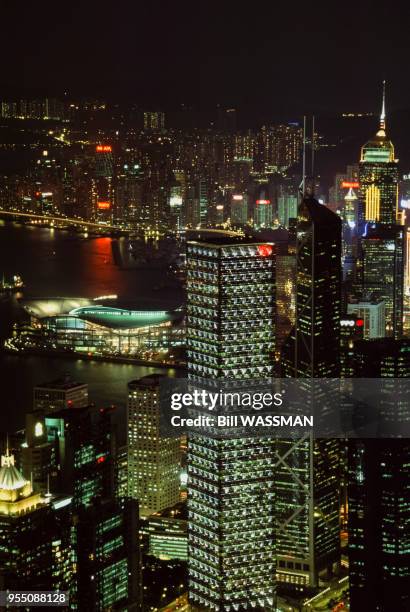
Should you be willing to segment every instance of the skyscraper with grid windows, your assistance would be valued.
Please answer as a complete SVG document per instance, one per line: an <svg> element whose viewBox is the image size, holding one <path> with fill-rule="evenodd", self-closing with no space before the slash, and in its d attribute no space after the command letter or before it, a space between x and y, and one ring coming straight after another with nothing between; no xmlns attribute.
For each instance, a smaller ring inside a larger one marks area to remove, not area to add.
<svg viewBox="0 0 410 612"><path fill-rule="evenodd" d="M189 435L188 442L188 470L189 600L193 609L226 612L236 610L275 610L274 511L273 479L276 441L270 438L224 437L215 430ZM188 375L193 384L203 385L233 380L238 386L244 380L248 387L254 380L270 378L273 374L274 334L275 311L274 304L275 258L274 245L256 242L233 232L214 231L201 231L189 237L187 248L187 333Z"/></svg>

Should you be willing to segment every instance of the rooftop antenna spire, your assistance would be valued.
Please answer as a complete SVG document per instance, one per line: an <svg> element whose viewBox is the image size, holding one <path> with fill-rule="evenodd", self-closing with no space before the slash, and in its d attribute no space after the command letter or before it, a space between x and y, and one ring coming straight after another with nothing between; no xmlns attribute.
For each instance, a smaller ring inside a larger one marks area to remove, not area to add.
<svg viewBox="0 0 410 612"><path fill-rule="evenodd" d="M315 153L315 117L313 114L312 119L312 130L311 151L311 172L312 180L314 183L314 173Z"/></svg>
<svg viewBox="0 0 410 612"><path fill-rule="evenodd" d="M302 158L302 180L299 189L300 193L303 199L305 196L306 172L306 116L304 116L303 119L303 135Z"/></svg>
<svg viewBox="0 0 410 612"><path fill-rule="evenodd" d="M382 83L383 84L382 103L382 108L380 118L380 129L385 130L386 125L385 124L385 119L386 115L385 108L385 98L386 82L384 79Z"/></svg>

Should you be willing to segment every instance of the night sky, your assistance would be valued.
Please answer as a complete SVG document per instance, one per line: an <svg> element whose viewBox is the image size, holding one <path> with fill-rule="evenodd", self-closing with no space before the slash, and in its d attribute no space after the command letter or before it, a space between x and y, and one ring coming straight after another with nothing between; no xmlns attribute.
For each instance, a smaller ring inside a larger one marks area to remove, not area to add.
<svg viewBox="0 0 410 612"><path fill-rule="evenodd" d="M66 90L70 96L99 96L172 109L183 103L205 108L218 103L243 109L243 113L339 112L349 110L378 111L381 79L388 79L388 100L391 111L410 108L410 33L409 5L400 10L398 2L374 2L367 0L352 2L250 2L242 3L223 0L216 2L125 1L97 2L90 0L67 2L19 2L7 0L2 3L0 43L2 60L0 66L1 97L48 95L59 95Z"/></svg>

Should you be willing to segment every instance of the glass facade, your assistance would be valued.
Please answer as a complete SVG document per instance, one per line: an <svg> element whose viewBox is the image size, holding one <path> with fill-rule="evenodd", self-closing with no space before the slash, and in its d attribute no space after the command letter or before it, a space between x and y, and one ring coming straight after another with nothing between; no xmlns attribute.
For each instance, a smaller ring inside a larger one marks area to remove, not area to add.
<svg viewBox="0 0 410 612"><path fill-rule="evenodd" d="M277 468L276 505L278 522L277 536L278 579L293 590L317 586L320 572L330 570L340 557L339 526L339 491L340 445L338 440L316 440L308 436L303 438L280 440L278 444L279 463ZM341 265L341 221L339 217L312 198L305 197L300 206L297 227L296 264L296 322L282 351L282 372L285 377L306 378L337 378L340 374ZM309 383L306 381L306 402L303 408L304 412L319 401L323 407L323 417L329 416L332 410L331 399L310 395Z"/></svg>
<svg viewBox="0 0 410 612"><path fill-rule="evenodd" d="M189 597L193 609L224 611L252 609L275 610L274 494L273 482L276 441L269 439L222 439L210 430L209 435L190 435L188 441L188 541ZM190 380L207 382L211 379L233 379L239 382L271 377L273 373L274 333L274 271L275 265L273 245L250 243L238 235L210 232L188 242L187 263L187 335L188 369Z"/></svg>
<svg viewBox="0 0 410 612"><path fill-rule="evenodd" d="M386 327L386 335L398 338L402 335L403 325L403 300L404 284L403 227L396 225L368 224L364 235L361 240L363 259L363 291L372 299L385 301Z"/></svg>

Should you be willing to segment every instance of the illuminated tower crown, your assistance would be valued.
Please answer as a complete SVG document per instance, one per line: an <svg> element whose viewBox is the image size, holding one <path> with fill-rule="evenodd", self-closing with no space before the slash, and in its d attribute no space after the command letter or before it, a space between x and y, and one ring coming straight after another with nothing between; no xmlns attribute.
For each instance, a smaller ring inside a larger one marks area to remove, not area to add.
<svg viewBox="0 0 410 612"><path fill-rule="evenodd" d="M380 122L379 129L374 137L363 146L361 150L361 162L379 163L378 162L384 163L395 162L394 148L393 143L386 137L386 116L385 93L385 81L383 81L383 85L382 108L380 116Z"/></svg>
<svg viewBox="0 0 410 612"><path fill-rule="evenodd" d="M7 447L6 454L1 456L0 481L0 500L11 502L30 496L32 492L31 484L23 476L15 466L15 461L14 456L9 454L9 451Z"/></svg>

